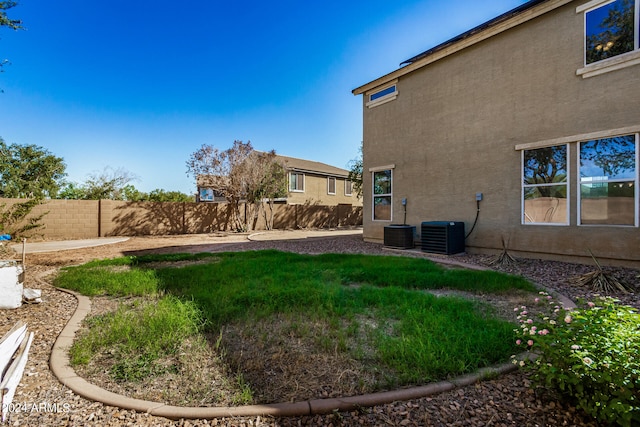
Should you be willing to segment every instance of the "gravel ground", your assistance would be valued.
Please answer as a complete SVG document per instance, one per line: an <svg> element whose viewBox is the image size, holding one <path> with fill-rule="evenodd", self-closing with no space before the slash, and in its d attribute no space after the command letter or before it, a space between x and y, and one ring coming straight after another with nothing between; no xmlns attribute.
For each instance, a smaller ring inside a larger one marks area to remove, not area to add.
<svg viewBox="0 0 640 427"><path fill-rule="evenodd" d="M258 417L174 421L108 406L81 398L59 383L48 368L49 354L54 341L74 311L76 304L75 298L52 287L51 278L61 266L81 263L97 258L136 254L144 250L158 252L192 252L273 248L304 253L338 252L390 254L379 245L366 243L358 236L287 241L269 241L238 243L238 236L183 236L168 238L133 238L126 242L101 247L28 256L26 286L43 290L43 304L26 305L14 310L0 310L0 334L4 334L18 320L25 321L35 336L26 370L11 407L6 425L19 426L232 426L483 426L594 426L598 425L573 408L562 403L544 390L532 390L526 375L519 371L494 379L427 398L325 415L284 418ZM592 266L522 259L511 271L529 278L535 282L574 299L578 297L591 298L591 292L570 284L567 279L593 270ZM639 271L617 268L610 271L618 277L637 285ZM486 265L490 258L479 256L459 255L450 258L471 264ZM623 303L640 308L637 295L616 295Z"/></svg>

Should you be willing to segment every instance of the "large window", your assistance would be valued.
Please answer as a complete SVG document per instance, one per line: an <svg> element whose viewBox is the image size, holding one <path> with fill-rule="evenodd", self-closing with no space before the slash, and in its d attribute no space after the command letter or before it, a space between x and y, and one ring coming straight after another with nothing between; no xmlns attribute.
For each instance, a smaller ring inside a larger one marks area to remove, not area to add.
<svg viewBox="0 0 640 427"><path fill-rule="evenodd" d="M585 64L590 64L610 58L639 49L638 32L639 23L638 10L638 4L640 0L618 0L608 1L591 1L587 6L594 5L585 11Z"/></svg>
<svg viewBox="0 0 640 427"><path fill-rule="evenodd" d="M303 173L299 173L291 172L289 176L289 187L290 191L295 192L304 192L304 175Z"/></svg>
<svg viewBox="0 0 640 427"><path fill-rule="evenodd" d="M580 224L637 225L637 152L638 136L635 134L587 141L579 143L580 209Z"/></svg>
<svg viewBox="0 0 640 427"><path fill-rule="evenodd" d="M568 177L567 158L567 145L555 146L523 151L523 215L522 222L537 224L568 224L568 217L567 200L568 190L567 181Z"/></svg>
<svg viewBox="0 0 640 427"><path fill-rule="evenodd" d="M387 170L375 171L373 173L373 220L390 221L392 217L392 169L385 169Z"/></svg>

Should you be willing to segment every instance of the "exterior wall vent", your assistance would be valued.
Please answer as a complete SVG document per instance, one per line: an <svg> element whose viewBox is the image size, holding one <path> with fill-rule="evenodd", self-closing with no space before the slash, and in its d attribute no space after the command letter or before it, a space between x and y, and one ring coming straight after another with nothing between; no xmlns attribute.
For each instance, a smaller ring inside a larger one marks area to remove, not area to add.
<svg viewBox="0 0 640 427"><path fill-rule="evenodd" d="M426 252L449 255L464 252L465 248L464 222L430 221L432 222L422 222L421 227L421 251Z"/></svg>

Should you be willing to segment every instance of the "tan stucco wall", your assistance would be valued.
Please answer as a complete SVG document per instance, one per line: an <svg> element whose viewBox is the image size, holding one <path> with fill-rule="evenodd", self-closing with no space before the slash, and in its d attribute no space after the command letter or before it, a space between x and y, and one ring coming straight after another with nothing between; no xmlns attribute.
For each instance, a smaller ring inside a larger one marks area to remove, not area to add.
<svg viewBox="0 0 640 427"><path fill-rule="evenodd" d="M339 204L350 204L354 206L362 206L362 199L359 199L354 192L351 196L345 195L345 178L336 176L336 190L335 194L328 194L328 177L324 175L314 175L309 173L305 173L304 184L304 192L295 192L289 191L287 199L287 204L297 204L320 205L335 206Z"/></svg>
<svg viewBox="0 0 640 427"><path fill-rule="evenodd" d="M576 12L576 7L585 1L575 1L402 77L397 82L398 96L396 100L370 109L364 105L364 235L367 240L382 241L384 225L403 222L402 198L407 198L407 224L420 226L421 221L445 220L464 221L468 233L476 214L475 193L483 193L478 224L466 242L468 252L494 252L502 248L502 239L509 241L509 250L528 256L579 260L572 257L588 257L588 247L599 257L611 263L640 263L640 229L633 227L577 226L576 143L570 144L570 171L569 226L521 225L521 152L515 149L515 145L640 125L640 64L586 79L575 74L583 65L583 14ZM391 222L372 221L371 202L371 176L368 169L393 164L393 172L393 218Z"/></svg>

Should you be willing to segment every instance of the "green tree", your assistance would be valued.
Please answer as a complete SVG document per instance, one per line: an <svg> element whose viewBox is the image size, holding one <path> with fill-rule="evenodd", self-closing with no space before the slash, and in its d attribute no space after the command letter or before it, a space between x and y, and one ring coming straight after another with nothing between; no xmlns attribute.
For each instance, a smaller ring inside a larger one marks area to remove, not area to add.
<svg viewBox="0 0 640 427"><path fill-rule="evenodd" d="M20 145L14 144L8 145L0 137L0 197L9 198L33 198L38 199L55 198L61 186L65 173L66 166L63 159L54 155L44 148L34 145Z"/></svg>
<svg viewBox="0 0 640 427"><path fill-rule="evenodd" d="M148 201L161 202L194 202L194 196L190 195L177 191L167 191L163 189L155 189L150 192L147 199Z"/></svg>
<svg viewBox="0 0 640 427"><path fill-rule="evenodd" d="M41 220L46 212L34 216L30 216L32 209L49 197L55 197L60 187L66 168L62 158L56 157L47 150L39 146L29 145L6 144L4 140L0 137L0 198L16 198L25 199L15 203L0 203L0 234L10 234L15 240L24 237L28 237L42 227Z"/></svg>
<svg viewBox="0 0 640 427"><path fill-rule="evenodd" d="M361 198L363 194L362 192L363 176L363 142L359 149L359 156L356 158L351 160L348 166L350 170L349 171L348 179L353 183L353 189L357 197Z"/></svg>
<svg viewBox="0 0 640 427"><path fill-rule="evenodd" d="M142 194L129 183L137 179L135 175L122 168L114 169L107 167L102 172L90 174L88 178L83 184L69 183L64 187L60 193L60 198L82 200L98 200L102 199L121 200L140 199ZM143 195L142 199L146 198Z"/></svg>
<svg viewBox="0 0 640 427"><path fill-rule="evenodd" d="M0 234L9 234L13 240L18 240L24 237L30 237L38 230L43 227L41 220L48 212L44 212L33 216L29 216L33 208L42 202L42 200L33 198L24 200L14 204L0 203Z"/></svg>
<svg viewBox="0 0 640 427"><path fill-rule="evenodd" d="M10 9L14 7L18 4L16 1L0 1L0 26L5 26L15 30L22 29L22 21L18 20L10 19L7 15L6 10Z"/></svg>
<svg viewBox="0 0 640 427"><path fill-rule="evenodd" d="M274 207L276 199L287 197L288 191L287 172L284 166L277 158L274 150L270 152L264 153L255 153L249 160L249 169L253 177L252 180L255 183L247 200L255 207L254 218L262 211L265 222L265 227L269 230L273 229L274 211Z"/></svg>
<svg viewBox="0 0 640 427"><path fill-rule="evenodd" d="M22 21L9 18L6 11L16 6L18 2L14 1L0 1L0 27L7 27L14 30L18 30L23 28ZM0 62L0 72L3 71L2 67L9 62L7 59L2 59Z"/></svg>
<svg viewBox="0 0 640 427"><path fill-rule="evenodd" d="M72 182L67 182L61 189L58 194L58 198L60 199L77 200L81 200L85 198L85 189L79 184Z"/></svg>
<svg viewBox="0 0 640 427"><path fill-rule="evenodd" d="M123 200L137 202L142 201L146 201L149 199L149 195L147 193L139 191L135 186L131 184L127 184L122 188L121 195L121 199Z"/></svg>

